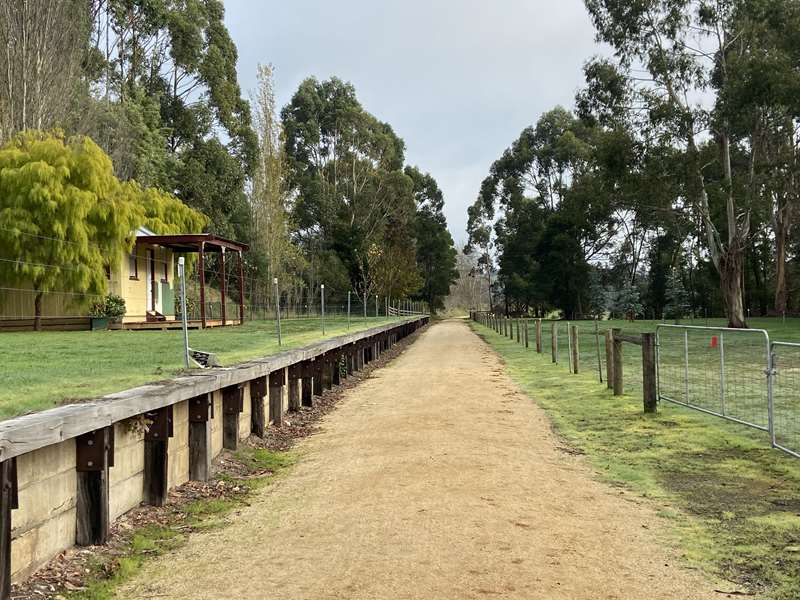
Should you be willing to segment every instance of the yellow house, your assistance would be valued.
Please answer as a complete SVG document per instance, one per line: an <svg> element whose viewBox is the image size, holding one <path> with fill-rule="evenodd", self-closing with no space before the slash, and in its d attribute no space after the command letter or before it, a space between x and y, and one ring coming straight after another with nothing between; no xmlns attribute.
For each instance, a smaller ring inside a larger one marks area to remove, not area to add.
<svg viewBox="0 0 800 600"><path fill-rule="evenodd" d="M176 320L176 285L177 257L182 254L197 253L199 257L197 269L200 289L199 318L192 321L192 327L203 327L239 324L244 321L243 282L243 253L249 249L247 245L206 234L157 235L142 226L136 232L136 240L132 252L107 268L108 292L125 299L126 313L121 322L113 327L143 329L180 327L180 322ZM54 328L79 328L76 319L81 317L85 320L88 313L87 302L78 295L59 292L45 294L42 304L42 318L45 325ZM34 316L34 293L29 285L5 290L0 300L0 329L30 329ZM215 252L220 258L216 262L220 282L219 301L212 305L206 302L206 255ZM231 253L237 259L236 270L232 275L238 281L239 315L228 314L226 278Z"/></svg>

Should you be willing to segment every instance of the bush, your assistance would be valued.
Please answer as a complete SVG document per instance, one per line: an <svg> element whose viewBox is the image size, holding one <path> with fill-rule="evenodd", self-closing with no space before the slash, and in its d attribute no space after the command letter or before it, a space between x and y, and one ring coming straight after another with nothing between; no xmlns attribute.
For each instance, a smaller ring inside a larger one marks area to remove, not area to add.
<svg viewBox="0 0 800 600"><path fill-rule="evenodd" d="M125 300L121 297L114 294L108 294L100 301L94 303L91 307L90 312L90 316L96 318L102 318L117 319L123 317L126 312Z"/></svg>

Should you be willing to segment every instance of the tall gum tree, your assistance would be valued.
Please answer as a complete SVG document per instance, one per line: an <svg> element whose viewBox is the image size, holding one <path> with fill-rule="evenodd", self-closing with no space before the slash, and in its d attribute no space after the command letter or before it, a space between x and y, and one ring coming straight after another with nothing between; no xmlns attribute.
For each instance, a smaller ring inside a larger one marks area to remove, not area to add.
<svg viewBox="0 0 800 600"><path fill-rule="evenodd" d="M745 190L752 189L749 172L733 161L732 145L742 152L752 146L753 128L743 135L736 132L720 100L720 92L727 84L734 57L748 47L749 38L735 12L731 1L669 0L585 0L600 40L611 45L623 70L642 68L650 76L637 90L652 119L661 122L685 147L687 162L687 188L702 225L709 254L720 277L720 286L729 326L746 327L743 283L744 257L750 234L750 217ZM722 172L722 183L718 196L725 206L718 221L709 200L709 184L706 178L702 147L703 136L710 136L718 146L717 160ZM698 98L705 96L711 98L709 107L703 107Z"/></svg>

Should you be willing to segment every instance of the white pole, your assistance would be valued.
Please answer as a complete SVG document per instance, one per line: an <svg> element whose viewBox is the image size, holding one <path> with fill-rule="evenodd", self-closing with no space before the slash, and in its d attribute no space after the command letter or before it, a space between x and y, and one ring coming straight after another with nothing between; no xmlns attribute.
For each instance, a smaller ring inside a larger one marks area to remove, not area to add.
<svg viewBox="0 0 800 600"><path fill-rule="evenodd" d="M350 329L351 307L351 293L352 292L348 291L347 296L347 327L348 331Z"/></svg>
<svg viewBox="0 0 800 600"><path fill-rule="evenodd" d="M186 301L185 268L185 257L180 256L178 260L178 272L181 284L181 299L182 324L184 343L184 357L185 367L189 368L190 364L190 360L188 334L188 321Z"/></svg>
<svg viewBox="0 0 800 600"><path fill-rule="evenodd" d="M325 285L321 283L321 318L322 334L325 335Z"/></svg>
<svg viewBox="0 0 800 600"><path fill-rule="evenodd" d="M278 342L279 346L283 345L282 344L281 320L280 301L280 297L279 292L278 279L274 277L273 281L275 288L276 310L276 322Z"/></svg>

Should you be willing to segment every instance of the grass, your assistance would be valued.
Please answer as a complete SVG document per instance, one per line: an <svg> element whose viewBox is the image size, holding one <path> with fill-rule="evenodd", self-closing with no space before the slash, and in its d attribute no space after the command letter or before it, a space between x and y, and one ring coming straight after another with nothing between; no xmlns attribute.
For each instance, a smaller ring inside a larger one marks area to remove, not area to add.
<svg viewBox="0 0 800 600"><path fill-rule="evenodd" d="M669 542L677 545L688 563L735 582L753 592L762 592L772 600L788 600L800 597L800 461L770 448L767 434L669 403L661 403L658 415L644 416L639 395L613 397L592 372L567 376L564 365L551 365L549 355L540 355L474 322L473 328L504 357L509 375L548 413L557 432L572 446L583 451L603 479L649 499L668 526Z"/></svg>
<svg viewBox="0 0 800 600"><path fill-rule="evenodd" d="M10 332L0 334L0 358L3 374L0 390L0 419L49 408L59 404L93 398L139 385L172 377L183 371L182 331ZM340 317L326 319L326 335L322 336L319 319L295 319L282 321L283 346L278 346L274 321L251 321L241 326L190 331L190 345L195 348L216 353L223 365L230 365L246 360L309 344L327 337L342 335L348 332L346 319ZM386 317L353 318L350 332L390 322Z"/></svg>
<svg viewBox="0 0 800 600"><path fill-rule="evenodd" d="M110 554L99 554L89 567L91 571L85 589L63 594L71 600L110 600L114 598L119 587L138 573L148 560L179 548L188 540L188 531L202 532L224 526L224 517L233 510L245 505L250 494L273 481L295 463L296 457L290 452L276 452L259 448L247 448L236 453L235 458L243 463L254 472L268 472L263 476L240 479L229 476L220 476L237 484L243 492L234 497L197 500L181 506L168 525L148 525L135 530L122 549Z"/></svg>

